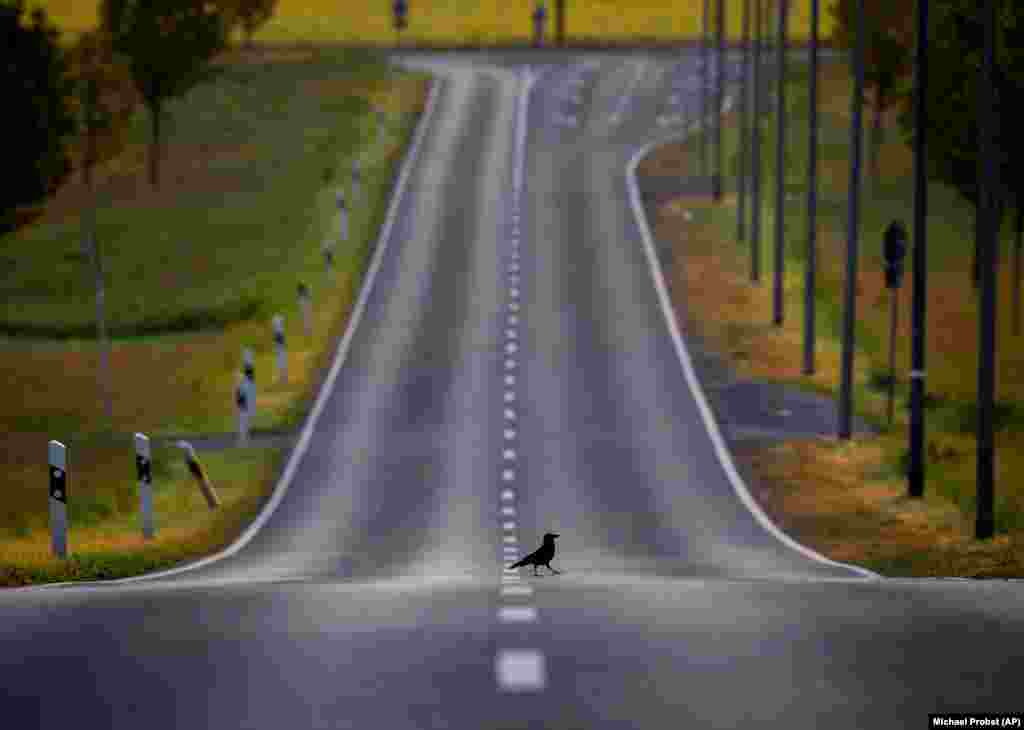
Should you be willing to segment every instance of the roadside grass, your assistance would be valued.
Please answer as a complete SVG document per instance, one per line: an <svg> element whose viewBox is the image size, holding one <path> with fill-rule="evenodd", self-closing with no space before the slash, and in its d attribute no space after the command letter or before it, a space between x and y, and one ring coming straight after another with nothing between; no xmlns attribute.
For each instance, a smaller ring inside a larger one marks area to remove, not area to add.
<svg viewBox="0 0 1024 730"><path fill-rule="evenodd" d="M59 581L113 579L171 567L178 563L211 554L229 545L253 520L269 496L287 451L280 449L247 449L204 453L199 456L221 501L220 507L210 510L176 448L156 447L153 454L153 475L155 536L148 541L142 537L132 444L108 445L69 443L68 559L52 556L46 510L46 488L40 478L39 458L31 458L45 451L30 435L22 434L17 438L24 443L14 470L23 483L33 485L35 489L14 490L6 500L3 527L0 531L0 587Z"/></svg>
<svg viewBox="0 0 1024 730"><path fill-rule="evenodd" d="M75 258L80 211L90 200L76 181L59 191L38 220L3 239L3 252L18 262L0 283L11 331L0 339L0 426L5 512L0 519L0 585L35 580L109 576L216 551L231 530L237 535L246 524L239 511L275 478L277 451L240 449L202 456L219 491L221 482L240 485L238 498L225 504L216 524L205 518L206 503L157 502L164 536L144 547L131 522L135 515L132 431L155 436L233 432L238 424L234 400L244 346L252 347L258 388L253 431L294 430L306 413L346 325L383 219L396 168L426 98L428 76L388 72L367 52L332 49L281 59L281 54L257 52L226 59L223 74L180 101L166 143L165 186L151 192L144 176L144 119L136 119L123 152L98 170L99 228L108 262L107 304L115 331L111 359L114 387L112 423L104 419L97 381L99 354L94 337L91 272ZM68 444L72 473L69 539L79 567L60 567L39 557L49 551L45 478L46 442L51 438ZM326 274L320 244L336 235L335 185L344 185L350 205L349 243L336 245L334 269ZM288 354L288 383L277 385L270 315L284 314ZM310 286L313 297L311 336L304 334L296 293L300 279ZM359 203L354 205L348 188L352 158L363 160ZM389 110L385 133L378 139L370 104ZM38 286L48 268L56 285Z"/></svg>
<svg viewBox="0 0 1024 730"><path fill-rule="evenodd" d="M591 0L585 3L568 3L565 33L575 42L632 43L643 41L659 42L699 38L701 30L702 0L675 2L671 0ZM529 44L533 30L532 13L535 7L533 0L518 0L512 4L471 0L435 0L429 3L410 3L407 29L403 31L402 42L448 45ZM274 17L253 38L261 42L302 41L392 45L395 41L390 2L343 4L326 0L280 0ZM61 27L76 31L93 27L98 19L98 3L75 0L35 0L32 5L43 5ZM801 5L792 9L790 27L796 38L809 38L809 8ZM738 37L741 27L741 6L730 2L727 7L727 30L732 37ZM548 3L547 39L554 39L554 7ZM822 37L827 37L833 26L829 13L822 13Z"/></svg>
<svg viewBox="0 0 1024 730"><path fill-rule="evenodd" d="M999 272L997 385L996 538L983 542L974 541L976 385L978 328L977 295L972 292L969 275L974 212L949 189L937 183L929 184L927 365L930 406L926 415L927 463L924 501L906 498L906 481L910 345L910 265L899 293L896 406L891 430L885 421L886 391L881 385L888 372L889 291L885 290L881 246L883 230L894 217L912 224L912 169L909 152L891 118L880 161L883 183L874 193L865 182L861 201L854 399L855 412L881 431L879 436L792 442L763 448L739 444L733 451L754 469L763 488L758 496L797 539L836 559L855 562L887 575L1024 576L1024 494L1014 477L1024 465L1024 355L1010 331L1010 266L1002 265ZM803 282L806 239L806 142L795 148L792 141L807 139L807 66L793 68L790 79L787 192L800 197L787 203L784 325L780 329L771 324L774 259L774 115L764 124L763 201L760 285L750 283L750 230L744 243L737 239L735 177L726 176L727 193L721 207L702 199L678 199L663 206L657 220L658 235L673 240L681 252L669 277L677 311L686 313L688 325L745 376L799 385L836 397L840 370L842 298L845 266L850 81L845 63L826 64L820 77L822 144L819 154L817 346L815 375L802 376ZM641 173L674 167L691 170L699 138L663 148ZM723 137L725 159L735 166L738 118L730 113ZM683 210L693 211L693 221L684 221ZM1009 231L1004 229L1003 245L1010 243Z"/></svg>

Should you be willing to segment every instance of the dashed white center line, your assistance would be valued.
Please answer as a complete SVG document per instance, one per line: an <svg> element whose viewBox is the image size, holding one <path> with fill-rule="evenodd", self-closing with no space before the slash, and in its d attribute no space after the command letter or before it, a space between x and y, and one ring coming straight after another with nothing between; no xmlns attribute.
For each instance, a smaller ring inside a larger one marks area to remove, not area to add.
<svg viewBox="0 0 1024 730"><path fill-rule="evenodd" d="M544 658L540 652L533 650L503 650L499 651L496 662L496 673L499 686L503 691L523 691L541 689L545 686L546 680Z"/></svg>
<svg viewBox="0 0 1024 730"><path fill-rule="evenodd" d="M504 395L504 401L510 403L515 401L515 393L511 391L507 391Z"/></svg>
<svg viewBox="0 0 1024 730"><path fill-rule="evenodd" d="M505 429L504 434L504 438L507 440L513 440L516 435L515 429Z"/></svg>
<svg viewBox="0 0 1024 730"><path fill-rule="evenodd" d="M501 594L504 596L528 596L532 595L533 591L532 587L525 585L507 585L501 587Z"/></svg>
<svg viewBox="0 0 1024 730"><path fill-rule="evenodd" d="M506 530L514 530L517 524L513 521L508 521L503 523L503 529Z"/></svg>
<svg viewBox="0 0 1024 730"><path fill-rule="evenodd" d="M514 359L506 359L505 362L505 368L508 370L514 369L516 365L516 363Z"/></svg>
<svg viewBox="0 0 1024 730"><path fill-rule="evenodd" d="M517 324L518 322L518 316L513 314L509 314L511 315L508 315L508 323L513 326Z"/></svg>
<svg viewBox="0 0 1024 730"><path fill-rule="evenodd" d="M506 352L511 353L515 353L518 348L517 344L514 342L510 342L506 344Z"/></svg>
<svg viewBox="0 0 1024 730"><path fill-rule="evenodd" d="M514 470L510 469L503 470L502 476L504 481L512 481L515 475Z"/></svg>
<svg viewBox="0 0 1024 730"><path fill-rule="evenodd" d="M503 537L504 543L510 544L508 545L513 545L517 543L517 539L515 536L507 535Z"/></svg>
<svg viewBox="0 0 1024 730"><path fill-rule="evenodd" d="M514 491L506 488L502 491L501 496L502 500L506 501L510 501L514 499L515 495Z"/></svg>
<svg viewBox="0 0 1024 730"><path fill-rule="evenodd" d="M530 622L535 621L537 617L537 613L535 608L531 606L516 606L514 607L501 607L499 610L499 619L503 622Z"/></svg>
<svg viewBox="0 0 1024 730"><path fill-rule="evenodd" d="M508 516L515 516L515 507L507 506L502 508L502 514Z"/></svg>
<svg viewBox="0 0 1024 730"><path fill-rule="evenodd" d="M519 309L519 305L517 302L513 301L509 303L509 309L512 311L518 311Z"/></svg>
<svg viewBox="0 0 1024 730"><path fill-rule="evenodd" d="M512 387L515 383L515 375L506 375L504 379L505 384Z"/></svg>
<svg viewBox="0 0 1024 730"><path fill-rule="evenodd" d="M514 460L516 457L516 452L512 449L503 449L503 458L507 460Z"/></svg>

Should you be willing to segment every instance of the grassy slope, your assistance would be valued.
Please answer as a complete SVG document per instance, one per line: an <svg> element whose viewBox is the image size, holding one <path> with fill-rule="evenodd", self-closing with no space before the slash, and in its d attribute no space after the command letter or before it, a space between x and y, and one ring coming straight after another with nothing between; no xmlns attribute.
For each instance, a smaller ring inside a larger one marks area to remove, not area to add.
<svg viewBox="0 0 1024 730"><path fill-rule="evenodd" d="M121 339L114 344L112 363L116 393L112 425L102 419L96 386L97 352L94 341L0 339L0 397L6 405L0 417L3 511L0 515L0 584L126 575L215 551L235 537L258 508L279 470L280 451L234 450L203 458L225 505L209 514L176 453L156 453L158 540L144 545L138 532L132 449L128 437L112 442L97 431L165 433L231 431L235 425L233 395L243 346L253 346L258 386L256 429L294 427L307 409L320 375L343 333L383 216L395 171L425 97L426 77L418 73L391 77L366 54L334 50L312 59L302 56L266 63L231 65L213 84L198 88L179 103L168 142L168 184L152 194L143 181L144 139L140 129L100 177L110 203L99 216L113 271L107 297L126 335L162 312L171 326L180 312L202 308L222 316L221 329ZM38 287L11 312L43 322L87 322L93 311L84 266L73 258L81 197L66 189L37 224L4 239L5 252L18 250L18 273L5 282L28 281L51 267L65 278L63 287ZM69 446L71 561L49 559L45 495L38 477L49 438L59 438ZM337 247L335 271L325 274L319 246L336 224L332 178L347 180L355 152L363 161L362 205L350 219L349 243ZM289 382L273 384L273 351L267 314L284 312L289 349ZM294 289L300 277L312 285L314 304L312 336L303 334ZM217 307L240 293L258 304L254 319L232 321L230 308ZM367 110L370 104L392 111L385 134L378 138Z"/></svg>
<svg viewBox="0 0 1024 730"><path fill-rule="evenodd" d="M1008 417L998 435L996 506L998 538L983 545L972 541L975 461L972 414L977 360L977 298L971 291L968 274L973 226L972 210L944 185L929 185L928 389L947 400L929 413L926 500L908 501L902 467L907 441L906 372L909 367L910 283L900 291L901 313L897 352L898 389L895 426L878 437L843 444L826 441L785 444L771 449L740 447L742 458L755 469L766 489L760 498L800 539L839 559L853 560L893 574L946 575L1024 575L1024 552L1018 546L1024 522L1022 494L1015 476L1024 464L1019 414L1024 406L1024 355L1009 330L1009 266L1000 271L998 393ZM762 284L749 284L749 243L737 242L735 194L719 207L684 199L665 207L659 219L660 235L674 237L686 251L673 275L677 296L683 292L696 329L746 375L797 383L835 395L839 378L839 328L845 260L848 159L849 79L844 65L823 73L822 131L818 241L818 356L815 376L801 376L807 146L789 147L787 189L801 197L790 203L786 224L785 322L781 330L771 326L774 231L774 127L765 125L762 248ZM872 375L887 372L889 312L881 259L881 233L893 217L912 223L911 154L894 127L882 155L883 186L862 198L857 316L856 411L884 429L885 397L871 385ZM791 74L790 140L807 140L806 69ZM692 169L697 139L665 148L642 169ZM732 114L725 133L726 159L735 159L736 114ZM693 223L683 222L683 208L696 209ZM1004 251L1010 234L1004 230Z"/></svg>

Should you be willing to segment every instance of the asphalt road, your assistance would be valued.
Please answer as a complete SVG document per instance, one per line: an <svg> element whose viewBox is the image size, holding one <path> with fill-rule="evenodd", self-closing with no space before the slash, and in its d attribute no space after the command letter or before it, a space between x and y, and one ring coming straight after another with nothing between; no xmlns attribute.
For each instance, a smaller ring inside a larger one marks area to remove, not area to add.
<svg viewBox="0 0 1024 730"><path fill-rule="evenodd" d="M552 728L924 728L930 711L1023 711L1018 685L1024 664L1014 648L1024 633L1021 586L1008 582L882 580L811 555L788 543L748 507L664 310L664 294L627 171L643 145L681 133L679 121L658 122L692 103L694 59L588 54L527 71L493 53L482 60L420 54L405 61L443 77L425 117L373 264L358 316L270 506L240 548L221 560L142 581L11 590L0 593L0 706L4 723L17 728ZM545 532L558 533L557 575L512 574L502 568L537 546Z"/></svg>

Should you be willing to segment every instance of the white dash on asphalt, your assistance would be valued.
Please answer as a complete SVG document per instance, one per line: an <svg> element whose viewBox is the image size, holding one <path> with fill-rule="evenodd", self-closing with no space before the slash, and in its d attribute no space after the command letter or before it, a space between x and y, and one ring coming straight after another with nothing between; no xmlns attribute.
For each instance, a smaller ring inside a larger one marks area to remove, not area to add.
<svg viewBox="0 0 1024 730"><path fill-rule="evenodd" d="M513 272L517 272L520 270L520 266L517 262L512 262L509 266L509 270Z"/></svg>
<svg viewBox="0 0 1024 730"><path fill-rule="evenodd" d="M506 344L506 352L511 353L515 353L518 348L517 344L514 342L510 342Z"/></svg>
<svg viewBox="0 0 1024 730"><path fill-rule="evenodd" d="M513 301L509 303L509 309L512 311L517 311L519 310L519 306L518 302Z"/></svg>
<svg viewBox="0 0 1024 730"><path fill-rule="evenodd" d="M533 591L532 587L525 585L507 585L500 588L502 596L528 596L532 595Z"/></svg>
<svg viewBox="0 0 1024 730"><path fill-rule="evenodd" d="M516 380L514 375L505 375L504 381L506 385L511 386L515 385Z"/></svg>
<svg viewBox="0 0 1024 730"><path fill-rule="evenodd" d="M518 322L518 316L513 314L509 314L511 315L508 315L508 323L513 326L517 324Z"/></svg>
<svg viewBox="0 0 1024 730"><path fill-rule="evenodd" d="M507 329L506 332L506 337L509 339L516 339L517 337L517 333L515 329Z"/></svg>
<svg viewBox="0 0 1024 730"><path fill-rule="evenodd" d="M506 391L504 395L504 401L510 403L515 401L515 396L514 392L510 391Z"/></svg>
<svg viewBox="0 0 1024 730"><path fill-rule="evenodd" d="M517 418L514 410L510 408L506 408L504 411L504 417L508 420L513 421Z"/></svg>
<svg viewBox="0 0 1024 730"><path fill-rule="evenodd" d="M512 287L510 290L510 296L514 299L518 299L520 294L520 290L516 287Z"/></svg>
<svg viewBox="0 0 1024 730"><path fill-rule="evenodd" d="M501 494L502 500L506 501L510 501L514 499L515 495L514 491L510 489L504 489Z"/></svg>
<svg viewBox="0 0 1024 730"><path fill-rule="evenodd" d="M513 521L508 521L504 523L503 524L503 529L506 530L514 530L516 527L516 523Z"/></svg>
<svg viewBox="0 0 1024 730"><path fill-rule="evenodd" d="M506 506L501 509L503 515L510 516L515 516L515 508L510 506Z"/></svg>
<svg viewBox="0 0 1024 730"><path fill-rule="evenodd" d="M505 368L508 370L514 369L516 365L516 364L515 360L510 358L505 360Z"/></svg>
<svg viewBox="0 0 1024 730"><path fill-rule="evenodd" d="M530 622L535 621L537 617L537 613L535 608L531 606L510 606L499 608L499 620L503 622Z"/></svg>
<svg viewBox="0 0 1024 730"><path fill-rule="evenodd" d="M519 650L500 650L497 656L496 665L497 681L500 689L508 691L522 691L540 689L544 687L546 682L544 662L544 657L539 651L517 649Z"/></svg>
<svg viewBox="0 0 1024 730"><path fill-rule="evenodd" d="M503 458L509 460L514 460L516 457L516 452L512 449L503 449Z"/></svg>
<svg viewBox="0 0 1024 730"><path fill-rule="evenodd" d="M514 429L504 429L504 438L507 440L514 440L516 433Z"/></svg>
<svg viewBox="0 0 1024 730"><path fill-rule="evenodd" d="M503 471L502 477L506 481L512 481L515 475L513 470L507 469Z"/></svg>
<svg viewBox="0 0 1024 730"><path fill-rule="evenodd" d="M509 283L515 285L519 284L519 280L520 278L518 274L513 273L508 275Z"/></svg>
<svg viewBox="0 0 1024 730"><path fill-rule="evenodd" d="M504 542L508 544L516 544L518 539L514 536L508 535L510 536L504 536Z"/></svg>

